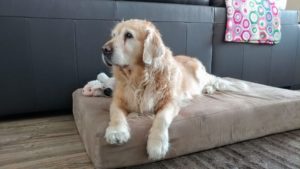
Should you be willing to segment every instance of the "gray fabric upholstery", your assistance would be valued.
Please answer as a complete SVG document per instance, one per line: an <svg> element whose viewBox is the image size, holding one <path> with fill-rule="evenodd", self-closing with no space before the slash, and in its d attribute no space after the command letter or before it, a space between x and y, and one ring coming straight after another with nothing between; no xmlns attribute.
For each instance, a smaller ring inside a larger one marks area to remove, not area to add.
<svg viewBox="0 0 300 169"><path fill-rule="evenodd" d="M225 7L225 0L210 0L209 4L212 6L219 7Z"/></svg>
<svg viewBox="0 0 300 169"><path fill-rule="evenodd" d="M136 18L152 20L161 31L165 43L173 50L174 54L185 54L192 55L202 60L209 72L211 68L212 54L212 43L213 11L211 7L205 6L139 2L84 0L37 1L33 0L24 1L16 0L0 0L0 7L0 31L0 50L1 58L0 67L2 75L0 91L3 95L0 99L3 104L0 108L0 115L57 110L71 108L71 93L77 88L81 87L87 82L95 78L98 73L103 71L110 74L110 70L101 62L101 52L100 48L109 37L112 27L119 21L123 19ZM35 10L38 5L39 10Z"/></svg>
<svg viewBox="0 0 300 169"><path fill-rule="evenodd" d="M153 2L168 3L186 4L197 5L209 5L209 1L211 0L119 0L122 1L133 1L137 2L135 1L146 2Z"/></svg>
<svg viewBox="0 0 300 169"><path fill-rule="evenodd" d="M208 96L200 96L194 99L191 104L181 109L180 113L173 121L169 130L170 148L166 158L170 158L211 148L259 137L266 135L300 128L300 92L287 90L251 83L247 83L250 89L246 92L234 93L228 92L218 93ZM127 119L130 127L131 137L128 143L121 145L111 145L106 142L104 138L105 130L109 121L109 107L111 100L110 98L104 98L86 97L81 94L81 89L77 89L73 94L73 111L77 127L88 154L93 162L96 168L112 168L128 166L151 162L147 157L146 148L147 135L153 119L152 116L129 116Z"/></svg>
<svg viewBox="0 0 300 169"><path fill-rule="evenodd" d="M296 64L296 70L294 74L295 81L294 84L299 84L300 86L300 56L299 58L300 50L300 43L298 43L297 51ZM299 34L300 30L300 25L298 25L298 41L300 38L300 32Z"/></svg>

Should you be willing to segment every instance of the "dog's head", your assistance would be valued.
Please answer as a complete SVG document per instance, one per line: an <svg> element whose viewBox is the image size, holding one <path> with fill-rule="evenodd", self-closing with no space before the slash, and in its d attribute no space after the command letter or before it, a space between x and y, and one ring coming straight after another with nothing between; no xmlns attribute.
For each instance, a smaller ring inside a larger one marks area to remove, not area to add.
<svg viewBox="0 0 300 169"><path fill-rule="evenodd" d="M163 56L165 52L165 47L162 40L159 32L154 25L150 22L143 20L135 20L129 20L118 23L112 31L111 35L111 39L103 45L102 50L102 57L105 64L109 66L116 65L121 67L125 67L134 65L138 64L147 65L152 65L156 58Z"/></svg>

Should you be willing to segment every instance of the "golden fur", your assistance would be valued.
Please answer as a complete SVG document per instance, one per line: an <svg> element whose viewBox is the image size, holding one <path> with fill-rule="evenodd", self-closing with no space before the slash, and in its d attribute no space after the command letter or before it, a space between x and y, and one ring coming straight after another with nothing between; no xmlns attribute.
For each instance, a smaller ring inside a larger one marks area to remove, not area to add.
<svg viewBox="0 0 300 169"><path fill-rule="evenodd" d="M113 66L113 75L116 81L112 103L110 109L110 122L105 135L106 140L112 144L121 144L127 142L130 137L130 130L125 117L130 113L152 113L156 114L154 121L149 133L147 147L149 158L154 159L159 159L164 158L169 148L168 133L168 129L173 119L179 112L181 103L186 99L190 99L195 95L200 95L204 92L211 93L217 89L226 88L224 81L206 72L205 68L200 61L194 58L182 55L174 57L170 49L164 45L163 41L159 32L154 25L150 22L142 20L130 20L121 22L115 26L112 32L112 38L104 46L104 48L112 49L112 54L106 57L105 61L110 62Z"/></svg>
<svg viewBox="0 0 300 169"><path fill-rule="evenodd" d="M116 26L113 32L121 32L125 29L130 29L135 31L136 39L138 40L140 45L130 54L133 59L129 65L117 65L113 66L113 74L116 79L116 86L114 92L113 99L126 113L151 111L144 106L147 104L150 97L154 98L154 104L151 110L154 113L158 112L166 103L174 100L178 101L176 97L182 96L187 92L191 92L189 95L200 94L200 90L194 93L189 90L189 84L193 82L198 84L197 73L199 69L205 70L201 63L196 59L185 56L177 56L174 58L171 51L165 46L165 55L160 58L154 58L158 56L153 56L156 63L156 65L146 65L143 61L144 42L148 34L147 29L153 29L154 36L150 50L156 50L161 40L159 31L154 26L151 22L138 20L130 20L125 22L122 22ZM124 44L125 52L128 52L125 47ZM113 42L111 39L108 44ZM180 88L176 87L180 85Z"/></svg>

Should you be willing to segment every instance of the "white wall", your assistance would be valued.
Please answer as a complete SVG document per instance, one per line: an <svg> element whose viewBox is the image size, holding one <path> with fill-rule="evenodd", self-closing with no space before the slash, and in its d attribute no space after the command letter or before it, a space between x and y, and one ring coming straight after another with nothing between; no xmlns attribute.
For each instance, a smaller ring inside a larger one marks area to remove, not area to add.
<svg viewBox="0 0 300 169"><path fill-rule="evenodd" d="M300 10L300 0L287 0L287 9L298 10Z"/></svg>

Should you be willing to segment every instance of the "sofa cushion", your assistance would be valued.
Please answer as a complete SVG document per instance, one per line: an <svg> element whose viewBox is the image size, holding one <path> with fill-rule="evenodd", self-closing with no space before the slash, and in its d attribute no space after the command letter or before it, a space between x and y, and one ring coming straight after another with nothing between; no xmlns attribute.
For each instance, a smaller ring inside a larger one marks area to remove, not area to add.
<svg viewBox="0 0 300 169"><path fill-rule="evenodd" d="M147 2L153 2L166 3L170 3L185 4L200 5L209 5L209 0L118 0L121 1L132 1Z"/></svg>
<svg viewBox="0 0 300 169"><path fill-rule="evenodd" d="M225 0L210 0L209 4L210 6L221 7L225 7Z"/></svg>
<svg viewBox="0 0 300 169"><path fill-rule="evenodd" d="M300 128L300 92L276 88L248 82L250 90L242 93L222 92L218 92L212 95L204 96L200 96L194 99L191 104L183 108L172 123L169 130L170 148L166 158L171 158L182 155L212 148L245 140L259 137L271 134ZM111 145L106 142L104 138L105 131L109 121L109 106L112 98L97 97L86 97L81 94L81 89L77 89L73 94L73 113L77 127L87 152L96 168L115 168L141 164L151 162L147 157L146 146L148 132L153 120L153 116L130 116L127 118L131 131L131 138L126 144L120 145Z"/></svg>

